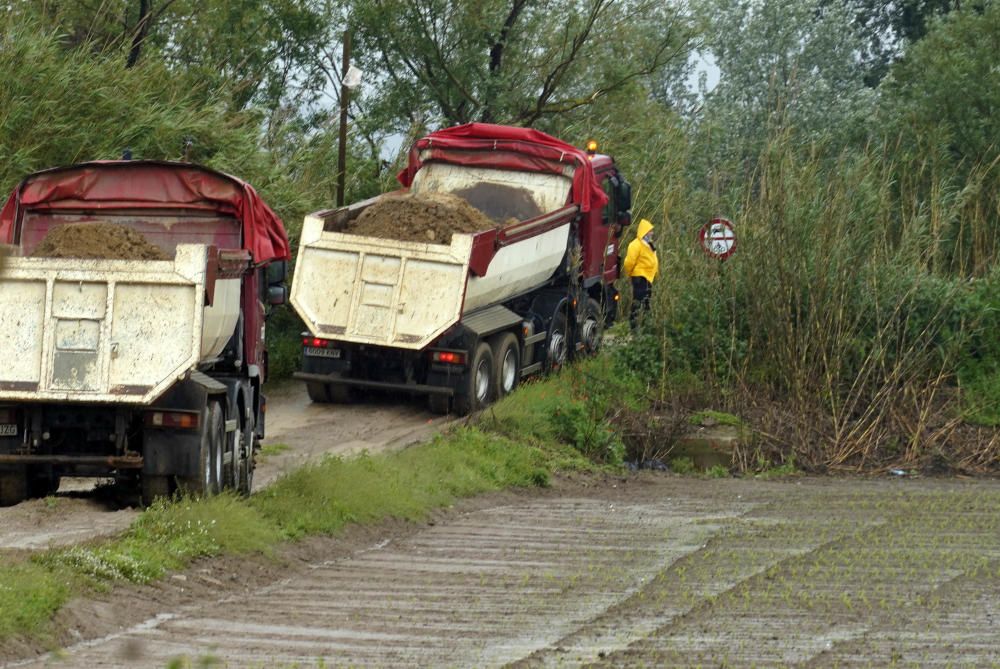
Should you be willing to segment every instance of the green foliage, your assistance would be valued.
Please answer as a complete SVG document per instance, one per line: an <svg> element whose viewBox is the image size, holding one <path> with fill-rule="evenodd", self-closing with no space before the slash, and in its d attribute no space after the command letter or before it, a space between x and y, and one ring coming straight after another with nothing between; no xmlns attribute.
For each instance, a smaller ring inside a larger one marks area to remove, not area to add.
<svg viewBox="0 0 1000 669"><path fill-rule="evenodd" d="M309 534L336 532L348 523L372 523L389 517L413 520L422 519L431 509L449 504L457 498L506 487L544 485L549 480L544 454L536 448L517 446L509 440L474 429L463 429L447 437L391 455L365 455L349 459L328 457L320 463L303 467L285 476L253 498L250 503L273 525L280 528L284 535L294 538Z"/></svg>
<svg viewBox="0 0 1000 669"><path fill-rule="evenodd" d="M739 242L737 254L723 264L706 256L692 244L694 235L661 236L660 258L666 274L655 286L652 315L614 356L619 367L637 375L663 399L696 394L713 398L711 405L745 415L741 407L774 400L783 406L781 421L765 431L784 433L778 452L797 454L806 467L884 459L933 457L945 432L927 440L923 425L942 410L947 386L960 381L966 414L986 423L993 421L996 360L996 272L973 282L942 272L934 258L950 255L949 242L913 216L899 227L872 224L901 215L900 197L919 198L920 192L895 181L898 166L876 150L850 151L834 162L819 148L798 149L790 134L772 141L758 158L753 180L723 192L733 208ZM681 198L673 222L695 229L701 198ZM932 220L967 221L966 205L958 201L935 203ZM876 435L894 435L904 446L895 453L873 449L871 439Z"/></svg>
<svg viewBox="0 0 1000 669"><path fill-rule="evenodd" d="M114 59L98 56L87 59L66 54L57 34L42 32L31 24L12 23L3 28L3 48L0 52L0 151L5 158L0 168L0 185L7 193L26 174L44 168L86 160L116 158L128 147L137 158L180 159L185 137L193 137L198 148L197 157L210 165L227 169L237 168L255 153L256 120L253 115L226 116L197 82L171 75L161 64L125 70Z"/></svg>
<svg viewBox="0 0 1000 669"><path fill-rule="evenodd" d="M639 410L648 403L644 386L638 376L622 372L608 356L599 356L564 368L559 374L522 385L517 392L497 403L482 420L483 427L513 439L525 440L545 446L568 445L591 462L620 465L626 452L615 422L623 409Z"/></svg>
<svg viewBox="0 0 1000 669"><path fill-rule="evenodd" d="M686 456L682 456L671 459L669 463L669 467L672 472L682 475L689 475L694 474L698 469L691 458Z"/></svg>
<svg viewBox="0 0 1000 669"><path fill-rule="evenodd" d="M698 120L698 149L693 155L698 173L710 174L715 183L739 182L751 176L756 158L772 138L794 127L794 142L832 141L838 148L857 137L874 105L875 95L866 85L856 59L864 41L844 3L821 0L699 0L695 5L706 27L704 49L719 70L719 83L710 91L704 91L704 105Z"/></svg>
<svg viewBox="0 0 1000 669"><path fill-rule="evenodd" d="M272 444L271 442L262 446L259 453L261 457L268 457L278 455L288 451L291 447L283 443Z"/></svg>
<svg viewBox="0 0 1000 669"><path fill-rule="evenodd" d="M882 84L878 129L888 140L896 167L894 175L900 191L900 226L920 226L936 239L935 253L928 258L936 270L959 274L981 276L992 268L1000 251L998 244L1000 189L1000 120L994 110L1000 105L1000 72L995 65L1000 59L1000 5L986 2L983 6L966 6L936 23L924 38L912 46Z"/></svg>
<svg viewBox="0 0 1000 669"><path fill-rule="evenodd" d="M707 478L726 478L730 477L730 472L726 467L717 464L706 470L705 474Z"/></svg>
<svg viewBox="0 0 1000 669"><path fill-rule="evenodd" d="M531 125L544 118L561 115L624 89L635 80L657 73L671 60L686 60L686 43L692 36L686 20L674 6L650 0L613 3L603 0L542 2L522 0L513 3L496 0L474 3L446 0L415 3L394 0L380 3L355 3L352 19L359 35L359 54L365 70L385 72L383 84L371 93L368 112L406 129L416 125L481 121ZM622 49L623 38L628 40L628 49Z"/></svg>
<svg viewBox="0 0 1000 669"><path fill-rule="evenodd" d="M28 562L24 563L8 564L0 569L0 640L20 634L40 635L44 633L52 617L72 594L72 589L63 577L39 565Z"/></svg>
<svg viewBox="0 0 1000 669"><path fill-rule="evenodd" d="M694 425L701 425L709 421L713 422L716 424L726 425L736 427L740 427L744 424L739 417L728 413L712 410L702 410L691 415L688 419L689 424Z"/></svg>
<svg viewBox="0 0 1000 669"><path fill-rule="evenodd" d="M762 479L783 478L797 475L801 473L796 467L794 456L790 456L787 460L779 464L771 464L763 459L758 460L756 477Z"/></svg>
<svg viewBox="0 0 1000 669"><path fill-rule="evenodd" d="M260 516L234 496L223 495L205 499L183 499L171 504L161 499L144 512L137 522L121 538L107 543L90 546L76 546L44 554L38 561L56 571L65 571L99 584L118 580L136 583L146 583L159 578L167 571L182 568L197 558L217 555L221 553L242 554L265 551L281 537L276 529L261 522Z"/></svg>

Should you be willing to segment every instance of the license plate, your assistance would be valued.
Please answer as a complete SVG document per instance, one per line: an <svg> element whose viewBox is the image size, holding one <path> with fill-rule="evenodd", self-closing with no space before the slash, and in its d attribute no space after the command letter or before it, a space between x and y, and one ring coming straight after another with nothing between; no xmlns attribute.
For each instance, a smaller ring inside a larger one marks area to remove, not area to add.
<svg viewBox="0 0 1000 669"><path fill-rule="evenodd" d="M0 424L0 436L17 436L18 432L18 428L17 424Z"/></svg>
<svg viewBox="0 0 1000 669"><path fill-rule="evenodd" d="M341 356L341 350L339 349L309 347L305 347L305 354L311 356L332 358L339 359Z"/></svg>

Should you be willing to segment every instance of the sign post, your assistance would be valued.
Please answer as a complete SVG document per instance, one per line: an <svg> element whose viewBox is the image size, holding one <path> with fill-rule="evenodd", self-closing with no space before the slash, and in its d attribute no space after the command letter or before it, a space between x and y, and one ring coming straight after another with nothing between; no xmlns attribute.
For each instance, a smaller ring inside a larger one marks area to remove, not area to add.
<svg viewBox="0 0 1000 669"><path fill-rule="evenodd" d="M701 228L699 232L699 244L707 254L722 261L726 260L735 252L737 240L732 222L724 218L715 218Z"/></svg>

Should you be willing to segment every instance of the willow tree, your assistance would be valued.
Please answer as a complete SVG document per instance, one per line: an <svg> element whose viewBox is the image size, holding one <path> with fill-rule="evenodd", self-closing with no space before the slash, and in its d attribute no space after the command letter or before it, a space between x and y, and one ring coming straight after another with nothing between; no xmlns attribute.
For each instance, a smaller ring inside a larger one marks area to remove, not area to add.
<svg viewBox="0 0 1000 669"><path fill-rule="evenodd" d="M528 125L584 107L657 72L676 59L686 59L692 31L679 7L657 0L488 0L475 3L462 0L376 0L354 3L352 23L358 37L359 57L367 71L377 73L376 91L370 96L371 112L401 124L451 124L478 121Z"/></svg>

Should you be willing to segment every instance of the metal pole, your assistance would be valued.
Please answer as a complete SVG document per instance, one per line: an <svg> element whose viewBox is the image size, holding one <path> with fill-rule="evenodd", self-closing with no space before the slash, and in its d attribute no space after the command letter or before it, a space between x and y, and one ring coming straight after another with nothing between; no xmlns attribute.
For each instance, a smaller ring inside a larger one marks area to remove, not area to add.
<svg viewBox="0 0 1000 669"><path fill-rule="evenodd" d="M346 164L346 150L349 92L349 88L344 84L350 64L351 38L351 33L348 28L344 33L342 68L342 81L340 97L340 115L337 182L337 207L343 207L345 198Z"/></svg>

